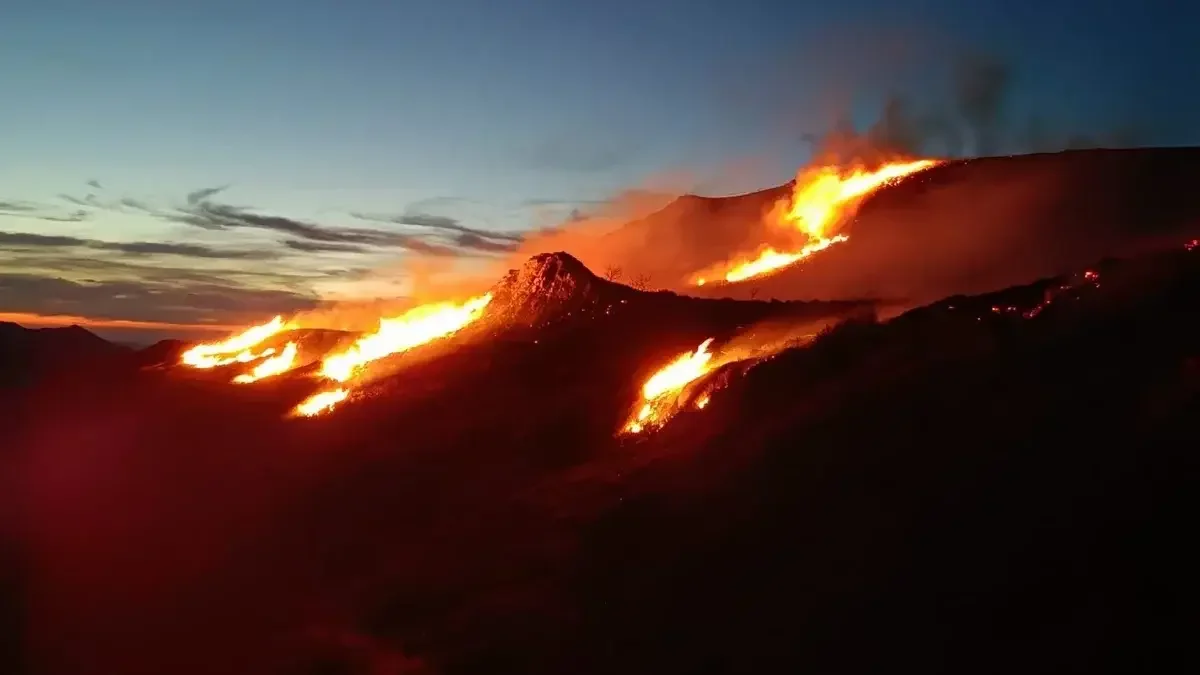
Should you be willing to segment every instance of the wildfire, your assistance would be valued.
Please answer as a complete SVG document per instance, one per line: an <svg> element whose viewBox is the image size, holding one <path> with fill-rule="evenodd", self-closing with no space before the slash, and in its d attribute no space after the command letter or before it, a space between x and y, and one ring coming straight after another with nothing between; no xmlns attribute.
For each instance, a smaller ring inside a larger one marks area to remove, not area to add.
<svg viewBox="0 0 1200 675"><path fill-rule="evenodd" d="M255 352L253 348L273 336L288 328L281 316L277 316L269 322L252 327L241 333L221 342L200 344L184 352L181 357L181 363L199 369L207 369L235 363L246 363L268 357L275 353L274 348Z"/></svg>
<svg viewBox="0 0 1200 675"><path fill-rule="evenodd" d="M289 341L282 352L261 362L249 372L235 377L233 382L243 384L252 383L262 379L283 373L291 369L294 365L298 350L296 343Z"/></svg>
<svg viewBox="0 0 1200 675"><path fill-rule="evenodd" d="M780 201L772 211L772 219L804 236L806 241L799 249L782 251L769 247L762 249L752 258L732 261L718 265L698 275L693 282L700 287L712 276L718 276L728 283L735 283L763 275L791 265L849 239L848 235L834 232L834 227L854 211L866 196L879 189L938 164L938 160L921 160L889 163L873 171L826 166L803 171L797 176L795 189L789 198Z"/></svg>
<svg viewBox="0 0 1200 675"><path fill-rule="evenodd" d="M1073 282L1069 281L1052 288L1047 288L1043 294L1043 300L1029 309L1024 311L1015 305L1003 306L997 305L990 307L993 313L1002 315L1019 313L1024 319L1032 319L1038 316L1050 306L1070 292L1082 290L1086 285L1095 288L1100 288L1100 277L1098 273L1092 270L1085 270L1079 280ZM1077 299L1081 296L1077 294L1069 297Z"/></svg>
<svg viewBox="0 0 1200 675"><path fill-rule="evenodd" d="M492 299L489 293L458 304L447 302L419 306L395 318L381 319L379 328L375 333L362 338L344 352L325 358L322 364L321 375L329 379L344 382L351 378L357 370L368 363L454 334L479 318Z"/></svg>
<svg viewBox="0 0 1200 675"><path fill-rule="evenodd" d="M397 317L381 319L378 331L361 338L345 351L326 357L321 364L320 376L341 383L347 383L367 364L391 355L413 349L439 339L450 337L480 318L492 299L492 294L488 293L460 303L446 302L419 306ZM349 389L341 388L315 394L296 406L295 413L304 416L312 416L329 410L349 396Z"/></svg>
<svg viewBox="0 0 1200 675"><path fill-rule="evenodd" d="M708 350L714 339L710 338L700 344L694 352L684 353L650 377L642 387L641 405L624 428L627 433L637 434L646 429L662 426L677 411L678 395L685 386L711 372L714 366L711 362L713 354ZM697 401L697 407L701 408L708 403L707 394Z"/></svg>
<svg viewBox="0 0 1200 675"><path fill-rule="evenodd" d="M310 417L332 409L334 406L347 398L349 393L346 389L338 389L321 392L310 397L300 404L295 409L295 413L301 416Z"/></svg>

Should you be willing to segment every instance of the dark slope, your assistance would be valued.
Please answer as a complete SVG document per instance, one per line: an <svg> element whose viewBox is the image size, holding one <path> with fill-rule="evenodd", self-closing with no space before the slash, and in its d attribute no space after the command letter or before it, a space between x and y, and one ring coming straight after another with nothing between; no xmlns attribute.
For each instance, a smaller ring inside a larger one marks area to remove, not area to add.
<svg viewBox="0 0 1200 675"><path fill-rule="evenodd" d="M1063 279L986 297L949 299L883 324L860 320L830 332L810 348L787 352L736 379L702 412L683 414L661 433L636 443L612 439L642 378L676 353L784 304L699 302L597 283L562 255L539 259L523 275L564 304L535 302L526 326L513 334L496 323L451 350L412 362L381 382L380 395L319 420L279 420L299 391L205 386L147 371L124 383L80 381L71 389L38 389L21 415L30 558L38 571L29 616L43 672L301 673L376 672L408 663L411 672L634 673L749 672L1118 672L1163 670L1184 627L1176 600L1197 564L1186 536L1195 515L1200 255L1177 247L1165 255L1098 266L1101 284L1063 293L1033 320L991 307L1026 309ZM576 311L597 297L615 300L615 312ZM521 313L523 295L514 287L497 307Z"/></svg>
<svg viewBox="0 0 1200 675"><path fill-rule="evenodd" d="M45 377L82 370L88 372L98 369L102 371L114 367L120 368L130 362L133 350L107 341L77 325L59 328L27 328L11 322L0 322L0 389L18 388L32 384Z"/></svg>
<svg viewBox="0 0 1200 675"><path fill-rule="evenodd" d="M755 287L761 296L788 299L860 297L906 297L924 303L955 293L985 292L1067 270L1108 255L1128 255L1142 243L1154 244L1164 235L1175 238L1200 225L1200 194L1189 187L1200 168L1200 148L1165 148L1161 149L1093 150L966 160L947 163L881 191L866 200L849 229L851 241L770 279L722 288L692 289L698 295L726 295L743 298ZM610 235L612 250L622 257L627 271L652 272L659 284L670 285L738 251L751 250L770 236L761 219L775 201L790 194L791 184L750 194L721 198L682 197L655 214L633 222Z"/></svg>

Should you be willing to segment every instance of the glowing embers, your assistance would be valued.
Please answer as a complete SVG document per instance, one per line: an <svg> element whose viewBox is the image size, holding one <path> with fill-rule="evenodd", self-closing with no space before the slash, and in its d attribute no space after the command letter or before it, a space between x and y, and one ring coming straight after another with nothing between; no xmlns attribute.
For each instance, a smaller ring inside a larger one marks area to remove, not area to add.
<svg viewBox="0 0 1200 675"><path fill-rule="evenodd" d="M709 374L715 367L712 362L713 354L708 350L714 340L710 338L700 344L695 351L682 354L652 375L642 386L640 399L632 415L622 429L625 433L638 434L646 430L660 428L689 402L684 390L689 384ZM705 392L695 399L694 403L698 409L708 404L709 393Z"/></svg>
<svg viewBox="0 0 1200 675"><path fill-rule="evenodd" d="M1095 288L1100 288L1100 278L1098 273L1092 270L1086 270L1077 280L1065 282L1057 286L1046 289L1043 294L1043 300L1027 310L1022 311L1019 307L1012 305L1004 306L996 305L991 307L992 314L1019 314L1025 319L1032 319L1038 316L1053 304L1066 297L1078 300L1080 296L1078 292L1088 287Z"/></svg>

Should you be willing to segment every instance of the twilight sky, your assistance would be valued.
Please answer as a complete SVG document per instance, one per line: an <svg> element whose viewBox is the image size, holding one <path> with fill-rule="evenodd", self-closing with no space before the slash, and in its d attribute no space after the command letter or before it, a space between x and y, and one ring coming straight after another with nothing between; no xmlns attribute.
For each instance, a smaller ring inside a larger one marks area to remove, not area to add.
<svg viewBox="0 0 1200 675"><path fill-rule="evenodd" d="M1191 33L1200 13L1184 3L1053 0L928 0L924 2L733 0L350 0L165 2L149 0L13 0L0 10L0 318L35 323L30 314L87 317L93 324L178 330L180 326L239 324L310 304L318 295L403 293L356 282L366 271L418 256L471 259L511 249L523 229L556 223L572 210L657 177L688 175L693 190L731 192L781 183L806 159L802 133L823 127L836 104L853 94L856 117L869 121L886 90L899 89L922 105L938 108L951 57L969 47L998 56L1013 72L1006 108L1015 118L1035 116L1061 134L1098 133L1132 123L1146 143L1200 144L1200 132L1187 126L1200 113L1200 49Z"/></svg>

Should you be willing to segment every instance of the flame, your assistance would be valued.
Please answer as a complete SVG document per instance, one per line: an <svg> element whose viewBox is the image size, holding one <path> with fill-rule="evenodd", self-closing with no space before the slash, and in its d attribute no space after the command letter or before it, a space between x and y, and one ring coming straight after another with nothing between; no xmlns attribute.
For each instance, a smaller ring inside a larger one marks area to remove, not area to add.
<svg viewBox="0 0 1200 675"><path fill-rule="evenodd" d="M712 337L700 344L695 351L682 354L652 375L643 385L641 405L624 428L627 433L637 434L648 428L661 426L673 416L677 408L677 396L685 386L709 373L714 367L711 362L713 355L708 349L713 341ZM698 402L698 407L705 405ZM707 403L706 397L701 398Z"/></svg>
<svg viewBox="0 0 1200 675"><path fill-rule="evenodd" d="M460 303L446 302L423 305L412 309L397 317L381 319L378 330L373 334L362 337L346 350L323 359L320 376L341 383L347 383L368 363L453 335L480 318L492 299L492 294L488 293ZM336 389L319 392L297 405L294 411L295 415L310 417L329 411L349 396L350 390L344 386Z"/></svg>
<svg viewBox="0 0 1200 675"><path fill-rule="evenodd" d="M199 369L207 369L235 363L246 363L270 356L275 353L273 348L258 352L252 351L255 346L288 328L281 316L276 316L270 322L252 327L221 342L200 344L184 352L181 357L181 363Z"/></svg>
<svg viewBox="0 0 1200 675"><path fill-rule="evenodd" d="M939 160L925 159L890 163L872 171L860 168L847 170L834 166L825 166L803 171L797 176L795 189L789 198L780 201L772 212L772 218L805 237L806 243L796 250L782 251L769 247L760 250L752 259L731 261L717 265L697 275L692 283L702 287L712 275L720 277L727 283L740 282L784 268L849 239L848 235L834 232L833 228L853 212L865 197L880 188L938 164Z"/></svg>
<svg viewBox="0 0 1200 675"><path fill-rule="evenodd" d="M330 410L339 403L347 398L350 393L345 389L337 389L320 392L311 396L296 406L294 410L295 414L307 417L311 417Z"/></svg>
<svg viewBox="0 0 1200 675"><path fill-rule="evenodd" d="M361 338L347 350L324 359L321 370L321 376L340 382L346 382L362 367L368 363L454 334L479 318L492 299L489 293L458 304L447 302L419 306L397 317L381 319L378 330L373 334Z"/></svg>
<svg viewBox="0 0 1200 675"><path fill-rule="evenodd" d="M243 384L252 383L262 379L283 373L291 369L294 365L298 349L296 343L290 341L281 353L265 360L260 363L248 373L242 374L234 378L233 382Z"/></svg>

